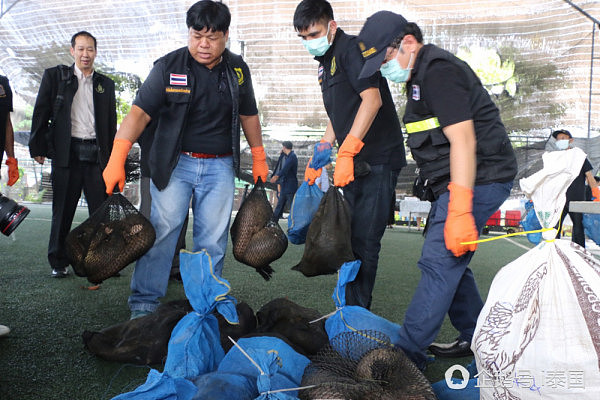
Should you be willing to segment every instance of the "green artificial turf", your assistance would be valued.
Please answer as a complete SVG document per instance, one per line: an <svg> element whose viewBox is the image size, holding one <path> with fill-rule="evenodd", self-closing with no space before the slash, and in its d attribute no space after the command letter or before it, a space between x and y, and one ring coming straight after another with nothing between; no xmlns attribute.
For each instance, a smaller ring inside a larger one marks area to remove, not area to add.
<svg viewBox="0 0 600 400"><path fill-rule="evenodd" d="M71 275L64 279L51 279L46 256L51 211L49 205L27 204L32 212L10 237L0 237L0 322L13 330L7 337L0 339L0 399L14 400L27 399L109 399L120 393L131 391L145 381L149 368L104 361L84 350L81 334L84 330L97 330L126 320L130 316L127 304L132 265L122 271L121 276L104 281L99 290L89 290L87 279ZM301 260L304 247L290 244L284 256L272 264L275 271L271 280L267 282L251 268L235 261L229 246L223 276L231 283L233 296L248 303L255 311L274 298L285 297L305 307L314 308L325 314L335 310L331 295L337 279L335 275L306 278L300 273L289 269ZM387 229L383 239L378 274L371 311L400 324L420 276L416 263L420 255L423 238L414 226L410 232L403 228ZM484 299L494 275L502 267L526 251L504 239L481 244L471 264ZM428 366L425 374L432 383L442 379L447 368L456 363L467 365L470 358L451 360L437 360ZM165 301L184 298L183 285L179 282L170 282ZM457 334L446 320L437 341L452 341ZM85 209L78 209L75 222L82 222L88 213ZM512 239L531 248L525 238ZM188 244L192 243L189 231Z"/></svg>

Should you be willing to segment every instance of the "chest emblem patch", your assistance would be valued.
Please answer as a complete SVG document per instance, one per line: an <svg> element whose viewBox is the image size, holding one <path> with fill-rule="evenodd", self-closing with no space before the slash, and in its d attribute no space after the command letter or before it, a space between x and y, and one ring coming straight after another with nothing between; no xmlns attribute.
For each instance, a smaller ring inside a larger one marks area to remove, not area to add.
<svg viewBox="0 0 600 400"><path fill-rule="evenodd" d="M335 56L334 56L331 61L330 69L330 73L332 77L335 73L337 69L336 59Z"/></svg>
<svg viewBox="0 0 600 400"><path fill-rule="evenodd" d="M104 93L104 89L102 85L99 82L98 85L97 84L95 91L96 89L96 92L100 94Z"/></svg>
<svg viewBox="0 0 600 400"><path fill-rule="evenodd" d="M235 71L238 78L238 85L240 85L241 86L244 82L244 77L243 73L242 68L235 67L234 70Z"/></svg>
<svg viewBox="0 0 600 400"><path fill-rule="evenodd" d="M419 85L412 85L412 99L416 101L419 101L420 99L420 89Z"/></svg>
<svg viewBox="0 0 600 400"><path fill-rule="evenodd" d="M177 74L171 73L170 76L170 85L179 86L187 86L187 75L181 74Z"/></svg>

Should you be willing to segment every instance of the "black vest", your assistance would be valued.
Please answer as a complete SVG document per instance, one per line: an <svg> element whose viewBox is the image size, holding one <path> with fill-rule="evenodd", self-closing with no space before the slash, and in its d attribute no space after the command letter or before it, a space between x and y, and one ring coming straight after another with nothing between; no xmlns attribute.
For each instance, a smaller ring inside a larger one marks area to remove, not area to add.
<svg viewBox="0 0 600 400"><path fill-rule="evenodd" d="M419 175L433 191L436 197L445 192L450 181L450 144L443 132L436 117L429 108L426 98L423 98L423 88L426 84L426 73L429 65L433 60L442 59L452 63L461 69L470 89L470 106L473 111L473 118L477 143L477 171L475 184L479 185L497 182L510 182L517 174L517 162L508 136L500 118L499 111L476 75L466 63L450 53L433 45L429 44L422 47L418 56L420 60L416 71L407 84L407 103L403 121L407 129L408 136L407 143L419 169Z"/></svg>
<svg viewBox="0 0 600 400"><path fill-rule="evenodd" d="M154 134L149 152L149 172L154 183L159 190L163 190L168 184L172 172L177 164L182 148L182 138L192 97L191 90L183 90L179 87L175 87L170 91L168 104L162 110L153 133L147 130L142 134L147 135ZM226 65L228 85L230 89L233 104L232 109L232 147L234 172L239 175L240 161L240 132L239 109L239 85L236 69L241 69L243 62L241 57L232 53L225 49L223 56L223 61ZM183 47L168 54L157 61L165 64L165 83L170 81L169 75L174 72L187 74L187 87L194 88L194 78L190 64L193 60L187 48ZM165 88L169 92L170 87Z"/></svg>

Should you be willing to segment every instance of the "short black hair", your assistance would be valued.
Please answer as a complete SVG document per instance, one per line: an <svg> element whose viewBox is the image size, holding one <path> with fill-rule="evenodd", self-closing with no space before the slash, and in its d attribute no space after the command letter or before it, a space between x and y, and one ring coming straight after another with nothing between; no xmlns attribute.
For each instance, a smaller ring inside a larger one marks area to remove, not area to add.
<svg viewBox="0 0 600 400"><path fill-rule="evenodd" d="M290 141L283 141L282 144L282 146L290 150L294 149L293 148L293 143Z"/></svg>
<svg viewBox="0 0 600 400"><path fill-rule="evenodd" d="M553 132L552 131L552 136L556 139L559 134L565 134L569 136L569 138L572 138L572 134L567 130L563 129L560 129Z"/></svg>
<svg viewBox="0 0 600 400"><path fill-rule="evenodd" d="M205 0L201 0L192 5L187 11L186 22L188 28L192 28L197 31L203 31L205 28L212 32L216 32L217 31L225 33L229 30L231 20L231 16L228 6L219 1Z"/></svg>
<svg viewBox="0 0 600 400"><path fill-rule="evenodd" d="M410 34L414 36L418 43L423 43L423 36L421 31L417 24L413 22L408 22L404 28L400 35L395 38L390 45L391 47L398 48L400 47L400 44L405 36Z"/></svg>
<svg viewBox="0 0 600 400"><path fill-rule="evenodd" d="M94 49L98 48L97 47L97 41L95 37L90 33L86 31L81 31L74 34L71 39L71 47L74 48L76 43L76 38L80 36L86 36L92 39L94 43Z"/></svg>
<svg viewBox="0 0 600 400"><path fill-rule="evenodd" d="M296 8L293 19L294 28L297 31L308 29L312 25L316 23L322 22L326 23L334 19L333 10L329 2L325 0L302 0Z"/></svg>

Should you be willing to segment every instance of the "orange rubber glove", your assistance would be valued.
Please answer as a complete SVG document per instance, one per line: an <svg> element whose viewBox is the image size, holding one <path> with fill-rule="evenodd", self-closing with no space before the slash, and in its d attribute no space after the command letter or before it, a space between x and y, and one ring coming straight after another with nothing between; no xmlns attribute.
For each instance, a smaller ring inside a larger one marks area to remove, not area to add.
<svg viewBox="0 0 600 400"><path fill-rule="evenodd" d="M8 180L7 184L8 186L12 186L18 181L19 177L18 162L16 158L12 157L8 157L5 163L8 167Z"/></svg>
<svg viewBox="0 0 600 400"><path fill-rule="evenodd" d="M460 243L478 240L478 234L472 212L472 206L473 190L469 188L451 182L448 186L450 193L448 208L448 214L445 222L444 231L444 237L446 246L457 258L463 255L468 251L475 251L478 244L462 244Z"/></svg>
<svg viewBox="0 0 600 400"><path fill-rule="evenodd" d="M118 184L119 190L123 191L125 183L125 164L128 153L132 146L132 142L126 139L120 139L118 138L113 140L113 148L107 165L102 174L105 183L107 195L111 195L116 184Z"/></svg>
<svg viewBox="0 0 600 400"><path fill-rule="evenodd" d="M600 202L600 187L596 187L591 189L593 200L595 202Z"/></svg>
<svg viewBox="0 0 600 400"><path fill-rule="evenodd" d="M254 147L251 147L252 161L253 161L252 170L254 181L256 183L260 177L264 183L267 182L268 168L266 161L266 155L263 146L258 146Z"/></svg>
<svg viewBox="0 0 600 400"><path fill-rule="evenodd" d="M348 134L339 149L337 154L337 158L334 173L334 186L341 187L345 186L354 180L354 164L353 160L354 156L360 152L364 144L360 139Z"/></svg>
<svg viewBox="0 0 600 400"><path fill-rule="evenodd" d="M307 163L304 175L304 180L308 182L309 186L314 184L316 179L320 176L322 172L322 168L316 169L310 167L312 160L312 156Z"/></svg>

